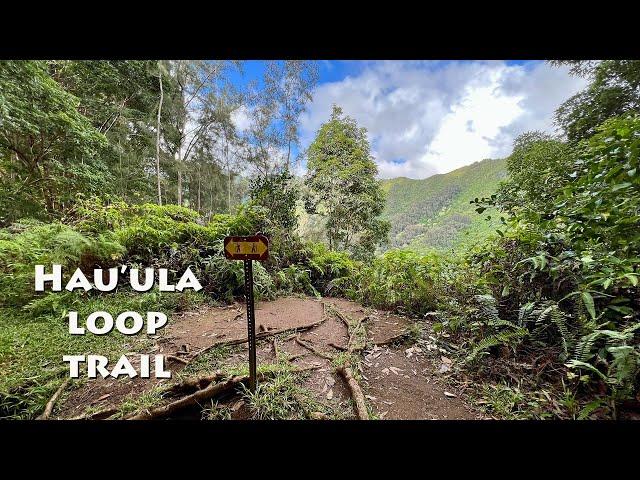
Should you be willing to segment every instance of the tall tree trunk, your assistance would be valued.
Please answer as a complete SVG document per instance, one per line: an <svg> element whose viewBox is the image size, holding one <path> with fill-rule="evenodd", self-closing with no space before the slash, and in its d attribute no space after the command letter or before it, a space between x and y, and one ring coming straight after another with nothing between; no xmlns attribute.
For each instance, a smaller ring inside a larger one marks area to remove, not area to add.
<svg viewBox="0 0 640 480"><path fill-rule="evenodd" d="M228 143L228 139L225 144L225 154L227 166L228 174L228 213L231 214L231 185L232 181L231 172L231 167L229 159Z"/></svg>
<svg viewBox="0 0 640 480"><path fill-rule="evenodd" d="M120 194L124 199L125 193L124 177L123 173L122 156L122 151L120 141L120 139L118 139L118 151L119 159L120 181Z"/></svg>
<svg viewBox="0 0 640 480"><path fill-rule="evenodd" d="M230 165L228 168L228 211L230 215L231 213L231 191L232 179Z"/></svg>
<svg viewBox="0 0 640 480"><path fill-rule="evenodd" d="M159 79L160 91L160 97L158 109L157 120L157 127L156 150L156 170L157 178L158 200L158 204L162 205L161 179L160 176L160 141L161 119L161 113L163 102L163 93L162 72L160 71Z"/></svg>
<svg viewBox="0 0 640 480"><path fill-rule="evenodd" d="M179 144L174 156L176 162L177 170L177 204L182 206L182 163L180 157L180 149L181 145Z"/></svg>
<svg viewBox="0 0 640 480"><path fill-rule="evenodd" d="M197 200L197 211L200 212L201 212L201 179L200 170L199 172L198 177L198 181ZM198 169L199 171L200 169L200 168Z"/></svg>

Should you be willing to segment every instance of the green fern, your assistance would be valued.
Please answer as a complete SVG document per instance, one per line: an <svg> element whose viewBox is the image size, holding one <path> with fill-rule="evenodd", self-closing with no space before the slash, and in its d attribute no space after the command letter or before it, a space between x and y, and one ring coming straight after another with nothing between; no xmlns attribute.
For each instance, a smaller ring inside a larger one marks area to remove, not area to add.
<svg viewBox="0 0 640 480"><path fill-rule="evenodd" d="M589 403L583 407L578 416L578 420L583 420L588 419L591 414L595 411L604 406L608 406L605 400L601 399L597 399Z"/></svg>
<svg viewBox="0 0 640 480"><path fill-rule="evenodd" d="M485 338L476 344L471 353L467 356L466 361L471 362L478 356L478 354L498 345L509 345L516 341L520 340L528 335L527 329L517 328L516 330L512 331L498 333Z"/></svg>
<svg viewBox="0 0 640 480"><path fill-rule="evenodd" d="M628 397L633 391L635 383L640 372L640 347L636 344L630 344L634 338L636 332L640 327L640 323L636 323L625 328L621 331L603 329L594 331L582 337L576 347L574 358L565 365L570 368L585 369L594 374L610 386L613 393L613 397L619 399Z"/></svg>

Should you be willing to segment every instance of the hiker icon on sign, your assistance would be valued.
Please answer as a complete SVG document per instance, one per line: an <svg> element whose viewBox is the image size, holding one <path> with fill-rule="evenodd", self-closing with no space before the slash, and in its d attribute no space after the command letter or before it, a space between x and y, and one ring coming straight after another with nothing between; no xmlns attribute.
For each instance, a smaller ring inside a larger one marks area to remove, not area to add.
<svg viewBox="0 0 640 480"><path fill-rule="evenodd" d="M256 243L252 243L252 246L251 253L255 253L257 252Z"/></svg>
<svg viewBox="0 0 640 480"><path fill-rule="evenodd" d="M236 243L235 246L235 253L241 253L240 243Z"/></svg>

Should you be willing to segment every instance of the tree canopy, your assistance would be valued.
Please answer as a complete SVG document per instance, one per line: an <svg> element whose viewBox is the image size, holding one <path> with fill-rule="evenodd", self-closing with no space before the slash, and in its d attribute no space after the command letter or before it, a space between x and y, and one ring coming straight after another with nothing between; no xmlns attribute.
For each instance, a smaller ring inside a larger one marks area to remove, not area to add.
<svg viewBox="0 0 640 480"><path fill-rule="evenodd" d="M306 153L308 173L305 183L309 190L306 200L307 211L325 216L327 220L326 227L330 247L349 249L362 255L368 250L371 254L375 246L385 241L390 227L388 223L379 218L384 207L385 195L376 177L377 167L370 151L365 129L358 126L355 120L343 114L341 108L334 105L330 120L322 125Z"/></svg>

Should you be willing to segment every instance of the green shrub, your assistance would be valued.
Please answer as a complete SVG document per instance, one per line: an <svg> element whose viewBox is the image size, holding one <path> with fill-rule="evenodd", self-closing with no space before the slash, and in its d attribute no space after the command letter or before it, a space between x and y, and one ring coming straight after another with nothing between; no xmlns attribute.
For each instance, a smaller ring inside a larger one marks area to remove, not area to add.
<svg viewBox="0 0 640 480"><path fill-rule="evenodd" d="M436 283L440 269L440 259L434 255L421 256L409 250L392 250L377 258L368 266L364 266L359 276L359 288L358 297L365 303L378 308L398 310L417 315L422 315L437 308L438 302L438 287Z"/></svg>
<svg viewBox="0 0 640 480"><path fill-rule="evenodd" d="M356 264L346 252L340 252L329 250L323 243L310 243L308 246L310 252L310 256L308 260L309 272L311 283L315 289L325 295L339 296L344 295L354 288L354 275L356 271Z"/></svg>
<svg viewBox="0 0 640 480"><path fill-rule="evenodd" d="M320 294L313 285L310 276L310 270L301 265L294 264L279 270L274 273L274 282L277 290L283 294L300 293L317 296L320 296Z"/></svg>
<svg viewBox="0 0 640 480"><path fill-rule="evenodd" d="M112 233L107 232L93 237L85 235L66 225L59 223L44 224L35 222L21 225L16 225L0 230L0 305L9 306L23 306L35 296L34 288L35 264L41 264L50 269L50 264L62 264L64 273L72 271L79 267L88 271L96 267L109 267L121 258L125 250Z"/></svg>

